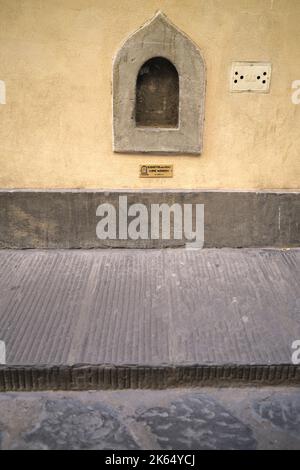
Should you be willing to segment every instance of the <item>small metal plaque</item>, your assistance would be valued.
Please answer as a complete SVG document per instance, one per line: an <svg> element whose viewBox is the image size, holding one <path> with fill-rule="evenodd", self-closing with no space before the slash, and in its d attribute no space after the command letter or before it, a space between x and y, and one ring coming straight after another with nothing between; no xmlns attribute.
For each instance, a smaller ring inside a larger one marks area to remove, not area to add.
<svg viewBox="0 0 300 470"><path fill-rule="evenodd" d="M173 165L140 165L140 177L143 178L172 178L173 176Z"/></svg>

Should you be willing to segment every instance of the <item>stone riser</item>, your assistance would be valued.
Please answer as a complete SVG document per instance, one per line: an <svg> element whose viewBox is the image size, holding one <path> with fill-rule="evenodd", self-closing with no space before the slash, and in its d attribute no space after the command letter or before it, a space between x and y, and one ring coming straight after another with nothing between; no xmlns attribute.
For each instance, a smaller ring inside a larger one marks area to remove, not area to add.
<svg viewBox="0 0 300 470"><path fill-rule="evenodd" d="M0 392L17 391L69 390L77 391L82 390L137 389L162 389L174 387L212 386L244 386L249 385L254 386L283 385L300 385L300 366L292 365L203 365L145 366L131 366L86 365L63 366L7 366L0 367Z"/></svg>

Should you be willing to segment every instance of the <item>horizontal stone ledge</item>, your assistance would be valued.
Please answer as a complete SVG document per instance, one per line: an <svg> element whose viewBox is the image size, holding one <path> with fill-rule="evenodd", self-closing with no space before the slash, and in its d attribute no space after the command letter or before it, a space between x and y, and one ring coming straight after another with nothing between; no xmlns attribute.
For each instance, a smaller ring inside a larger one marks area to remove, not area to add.
<svg viewBox="0 0 300 470"><path fill-rule="evenodd" d="M103 240L96 237L96 226L100 219L95 213L100 204L112 204L118 212L119 196L127 196L128 207L135 203L144 204L150 214L152 204L193 204L202 204L204 208L204 247L208 248L279 247L300 247L300 191L252 191L200 190L72 190L0 190L0 248L26 249L111 248L158 248L184 246L187 242L183 234L182 239L156 239L137 240L116 238ZM195 224L195 210L192 220ZM149 221L149 233L152 227ZM119 228L117 219L117 232Z"/></svg>
<svg viewBox="0 0 300 470"><path fill-rule="evenodd" d="M54 365L0 366L0 392L18 391L73 390L79 390L160 389L180 387L207 386L222 386L226 387L252 385L262 386L275 385L300 385L300 366L288 364L260 365L233 364L219 365L116 365L77 364L79 365Z"/></svg>

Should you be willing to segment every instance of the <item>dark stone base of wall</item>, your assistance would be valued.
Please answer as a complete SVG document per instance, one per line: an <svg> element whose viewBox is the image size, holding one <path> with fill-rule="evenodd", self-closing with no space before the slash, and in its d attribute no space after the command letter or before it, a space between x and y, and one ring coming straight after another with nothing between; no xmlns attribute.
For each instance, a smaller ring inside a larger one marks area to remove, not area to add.
<svg viewBox="0 0 300 470"><path fill-rule="evenodd" d="M51 248L100 248L111 247L134 248L158 248L185 245L185 240L99 240L96 235L96 226L100 219L96 215L96 209L100 204L109 203L118 208L119 196L128 196L128 206L135 203L145 204L150 210L150 204L204 204L205 216L205 248L240 247L300 247L300 192L246 191L118 191L55 190L51 191L17 190L10 191L2 190L0 194L0 248L15 248L19 249L34 248L44 249Z"/></svg>

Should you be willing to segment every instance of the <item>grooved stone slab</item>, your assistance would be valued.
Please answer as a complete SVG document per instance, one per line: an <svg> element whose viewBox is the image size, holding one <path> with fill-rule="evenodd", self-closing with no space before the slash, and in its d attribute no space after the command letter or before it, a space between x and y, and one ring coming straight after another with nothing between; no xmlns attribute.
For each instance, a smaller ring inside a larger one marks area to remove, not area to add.
<svg viewBox="0 0 300 470"><path fill-rule="evenodd" d="M300 337L300 250L176 250L4 251L0 251L0 339L6 343L7 365L0 370L0 389L43 388L43 381L39 375L46 364L47 386L55 389L57 381L67 389L153 386L157 387L217 379L274 381L300 379L299 369L291 363L292 343Z"/></svg>

